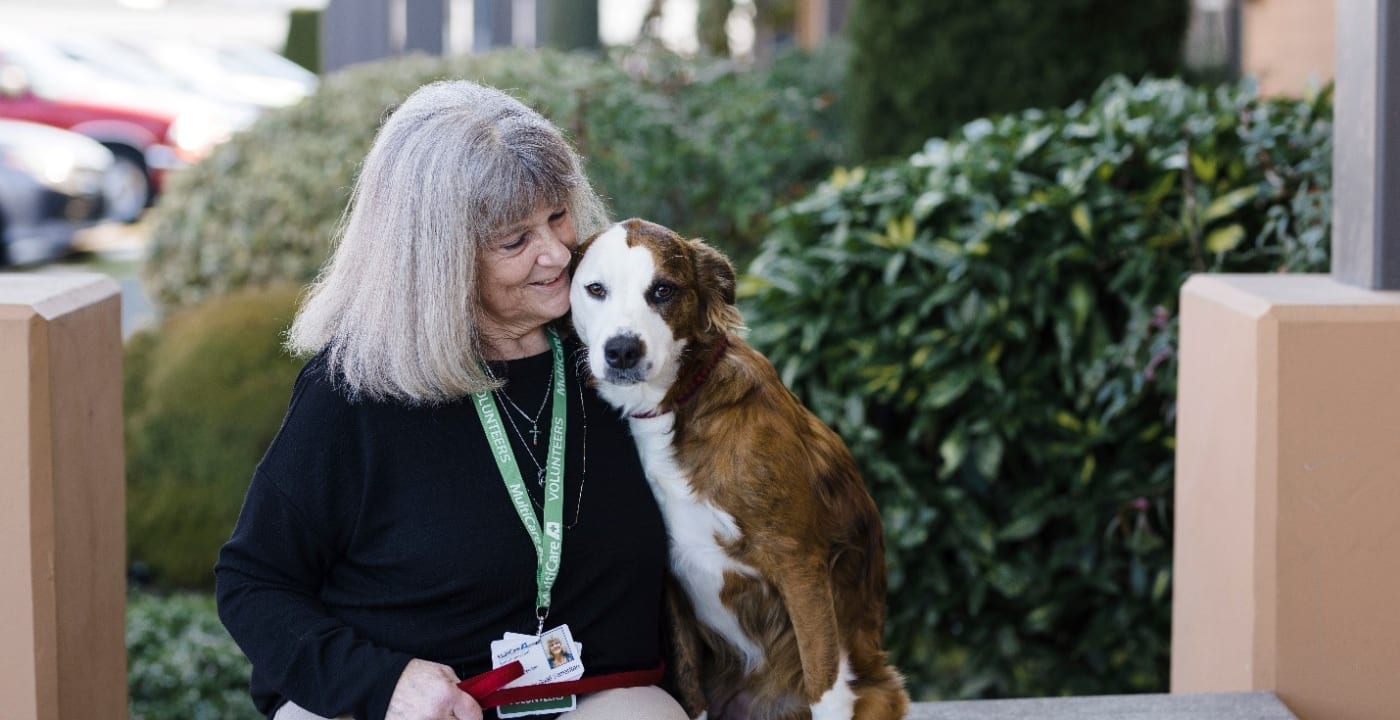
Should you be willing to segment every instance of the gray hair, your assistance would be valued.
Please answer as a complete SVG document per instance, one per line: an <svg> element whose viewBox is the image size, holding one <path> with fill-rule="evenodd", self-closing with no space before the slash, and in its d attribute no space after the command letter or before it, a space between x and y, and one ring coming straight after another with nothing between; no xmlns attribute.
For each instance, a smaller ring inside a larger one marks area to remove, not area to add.
<svg viewBox="0 0 1400 720"><path fill-rule="evenodd" d="M288 349L302 356L328 350L328 368L353 397L423 404L441 403L498 386L482 368L483 344L479 333L478 252L504 228L526 219L542 206L567 207L580 240L605 226L606 212L582 171L580 159L555 125L504 92L465 81L442 81L423 86L407 98L383 123L364 161L337 234L336 250L310 290L289 332Z"/></svg>

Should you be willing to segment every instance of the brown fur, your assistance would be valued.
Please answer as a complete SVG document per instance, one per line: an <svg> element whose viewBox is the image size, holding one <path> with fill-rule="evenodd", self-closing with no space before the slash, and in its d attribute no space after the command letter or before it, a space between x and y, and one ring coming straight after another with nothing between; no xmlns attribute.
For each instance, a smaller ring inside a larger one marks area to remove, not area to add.
<svg viewBox="0 0 1400 720"><path fill-rule="evenodd" d="M661 405L675 413L672 447L696 494L732 515L741 535L725 549L734 559L758 571L761 578L727 573L721 597L747 634L764 650L766 661L751 675L745 677L739 655L722 638L698 625L685 602L675 602L676 682L692 716L706 706L712 718L809 718L809 709L836 681L841 650L848 652L858 720L883 720L904 717L908 702L899 674L887 663L882 644L886 585L882 527L879 514L844 443L785 387L770 362L732 332L741 322L735 302L735 274L727 258L698 240L686 240L660 226L633 219L625 223L629 245L645 244L657 259L657 275L679 288L675 298L660 310L677 337L688 341L677 380ZM708 367L726 336L729 346L712 369ZM702 672L698 683L683 674L695 668ZM688 394L708 369L699 393Z"/></svg>

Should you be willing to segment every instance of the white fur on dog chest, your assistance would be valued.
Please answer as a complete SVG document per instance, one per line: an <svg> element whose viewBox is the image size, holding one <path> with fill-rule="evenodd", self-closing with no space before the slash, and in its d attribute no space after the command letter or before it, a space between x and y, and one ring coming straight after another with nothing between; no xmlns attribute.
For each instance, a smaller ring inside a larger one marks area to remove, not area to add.
<svg viewBox="0 0 1400 720"><path fill-rule="evenodd" d="M739 531L732 515L695 496L687 475L676 463L671 443L674 415L669 413L655 418L631 418L630 425L644 470L665 521L669 537L673 572L690 599L698 619L708 627L725 638L744 658L746 671L752 672L763 663L763 652L740 627L735 616L720 600L726 571L758 577L756 570L733 559L719 543L738 539Z"/></svg>

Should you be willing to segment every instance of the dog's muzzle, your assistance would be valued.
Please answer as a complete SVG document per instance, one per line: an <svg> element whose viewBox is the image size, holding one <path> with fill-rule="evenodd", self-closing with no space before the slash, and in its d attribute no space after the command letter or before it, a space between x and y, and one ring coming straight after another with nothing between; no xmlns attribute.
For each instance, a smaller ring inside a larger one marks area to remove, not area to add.
<svg viewBox="0 0 1400 720"><path fill-rule="evenodd" d="M633 384L644 380L645 368L642 361L646 353L645 343L636 335L626 334L612 337L604 344L603 353L606 364L606 381L616 384Z"/></svg>

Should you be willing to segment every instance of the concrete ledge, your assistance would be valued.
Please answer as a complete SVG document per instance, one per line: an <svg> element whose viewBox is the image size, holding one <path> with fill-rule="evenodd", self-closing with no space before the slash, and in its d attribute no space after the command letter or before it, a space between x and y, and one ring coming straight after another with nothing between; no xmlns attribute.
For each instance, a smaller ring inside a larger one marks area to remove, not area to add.
<svg viewBox="0 0 1400 720"><path fill-rule="evenodd" d="M1170 695L1152 694L1085 697L914 703L907 720L1140 720L1298 720L1272 692L1193 694Z"/></svg>

